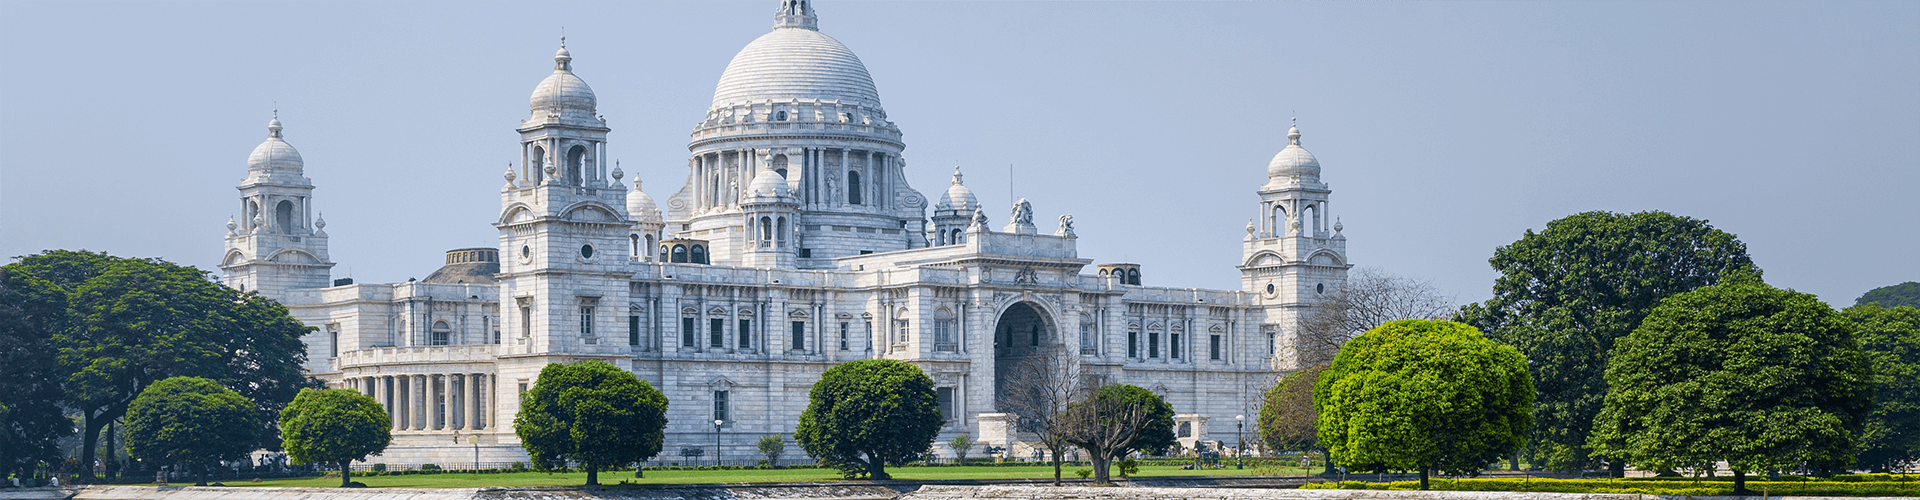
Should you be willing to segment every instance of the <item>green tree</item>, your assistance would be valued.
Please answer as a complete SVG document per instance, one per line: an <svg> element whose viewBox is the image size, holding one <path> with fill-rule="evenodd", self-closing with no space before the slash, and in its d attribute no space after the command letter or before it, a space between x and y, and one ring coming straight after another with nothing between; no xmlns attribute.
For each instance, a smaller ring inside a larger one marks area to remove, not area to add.
<svg viewBox="0 0 1920 500"><path fill-rule="evenodd" d="M1856 344L1850 323L1812 295L1775 289L1749 274L1664 299L1632 334L1618 342L1606 373L1610 389L1596 422L1590 445L1607 456L1620 457L1644 469L1673 469L1727 461L1735 476L1735 494L1745 494L1745 475L1806 464L1815 469L1844 468L1852 459L1856 433L1870 410L1874 378L1868 357Z"/></svg>
<svg viewBox="0 0 1920 500"><path fill-rule="evenodd" d="M284 448L293 462L301 464L316 463L337 464L341 467L342 487L351 487L350 462L365 460L367 456L380 454L390 444L392 420L378 401L356 391L344 389L306 389L299 392L292 402L280 412L279 423Z"/></svg>
<svg viewBox="0 0 1920 500"><path fill-rule="evenodd" d="M208 467L218 461L243 459L256 448L259 414L253 401L211 379L196 377L172 377L155 382L144 389L130 404L126 414L127 445L131 456L164 464L185 463L196 476L196 485L205 486Z"/></svg>
<svg viewBox="0 0 1920 500"><path fill-rule="evenodd" d="M56 359L58 351L52 334L66 321L65 296L57 287L28 273L17 272L14 265L0 267L0 368L0 406L0 477L12 472L25 473L38 462L57 462L62 454L55 441L73 433L73 423L64 415L60 403L64 396L61 383L65 376Z"/></svg>
<svg viewBox="0 0 1920 500"><path fill-rule="evenodd" d="M60 292L66 312L61 319L38 326L49 331L56 347L65 405L81 413L82 463L93 463L102 429L125 415L132 400L151 382L174 376L199 376L211 378L254 401L258 415L252 421L261 424L251 441L256 447L278 449L277 414L301 387L320 387L319 381L304 375L305 347L299 337L312 330L288 316L284 308L256 294L240 292L213 282L205 271L153 259L127 259L92 252L55 250L25 257L7 266L8 272L35 277ZM92 477L90 467L82 470L82 479Z"/></svg>
<svg viewBox="0 0 1920 500"><path fill-rule="evenodd" d="M1419 471L1423 491L1433 470L1453 474L1477 474L1484 466L1517 449L1524 442L1531 420L1535 393L1527 372L1527 360L1514 348L1491 341L1471 326L1451 321L1405 320L1386 323L1351 340L1316 383L1314 399L1318 416L1318 439L1334 459L1351 468L1376 466Z"/></svg>
<svg viewBox="0 0 1920 500"><path fill-rule="evenodd" d="M970 434L965 433L961 433L946 444L953 450L956 456L956 463L964 464L965 460L971 449L976 443Z"/></svg>
<svg viewBox="0 0 1920 500"><path fill-rule="evenodd" d="M888 465L901 465L918 460L928 453L943 421L936 399L932 380L917 367L897 360L869 359L843 363L827 370L810 390L808 407L801 414L794 437L808 456L839 469L844 477L851 478L864 474L871 479L890 479L884 468Z"/></svg>
<svg viewBox="0 0 1920 500"><path fill-rule="evenodd" d="M1912 306L1884 307L1872 301L1845 309L1842 314L1853 322L1857 342L1870 358L1874 368L1876 384L1874 404L1858 437L1857 456L1860 467L1877 472L1888 472L1904 464L1920 462L1920 309Z"/></svg>
<svg viewBox="0 0 1920 500"><path fill-rule="evenodd" d="M1099 388L1082 401L1070 405L1061 423L1066 441L1086 451L1090 456L1095 484L1109 484L1109 464L1135 450L1161 451L1174 443L1172 408L1161 397L1146 389L1131 385L1115 384Z"/></svg>
<svg viewBox="0 0 1920 500"><path fill-rule="evenodd" d="M1318 440L1317 426L1318 416L1314 403L1314 392L1316 383L1328 366L1312 367L1289 374L1283 378L1267 393L1256 423L1261 442L1267 449L1275 451L1324 451ZM1332 473L1332 461L1327 461L1327 470Z"/></svg>
<svg viewBox="0 0 1920 500"><path fill-rule="evenodd" d="M1528 230L1520 240L1496 250L1489 262L1499 274L1490 300L1466 307L1457 319L1479 328L1494 340L1516 347L1529 361L1537 397L1530 446L1538 454L1536 462L1556 470L1584 470L1599 463L1587 445L1593 422L1607 392L1605 372L1614 341L1630 333L1663 297L1719 282L1721 275L1734 270L1757 272L1743 244L1733 235L1714 228L1705 221L1655 211L1630 214L1586 212L1549 222L1543 232ZM1615 459L1606 465L1618 476L1624 464Z"/></svg>
<svg viewBox="0 0 1920 500"><path fill-rule="evenodd" d="M778 434L765 436L759 440L756 447L766 458L768 467L777 467L779 458L784 454L786 447L784 440Z"/></svg>
<svg viewBox="0 0 1920 500"><path fill-rule="evenodd" d="M1889 308L1903 306L1920 307L1920 282L1905 282L1900 284L1876 288L1867 292L1855 300L1857 305L1877 303L1881 306Z"/></svg>
<svg viewBox="0 0 1920 500"><path fill-rule="evenodd" d="M597 485L597 472L650 459L659 453L663 446L668 400L662 393L629 372L602 361L591 360L568 364L550 363L543 368L534 387L523 395L521 409L514 421L516 431L536 470L564 470L571 461L587 473L587 485Z"/></svg>

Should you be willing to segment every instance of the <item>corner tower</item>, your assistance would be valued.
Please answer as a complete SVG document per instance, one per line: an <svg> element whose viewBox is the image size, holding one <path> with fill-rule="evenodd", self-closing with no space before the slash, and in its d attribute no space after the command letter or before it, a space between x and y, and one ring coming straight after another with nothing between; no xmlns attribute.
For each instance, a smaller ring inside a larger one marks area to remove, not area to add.
<svg viewBox="0 0 1920 500"><path fill-rule="evenodd" d="M530 100L530 116L518 126L522 163L506 172L506 185L501 188L501 213L494 226L499 230L501 311L505 354L575 353L580 354L607 353L626 349L625 334L609 335L626 324L628 263L636 252L629 247L635 224L627 215L627 187L607 179L606 138L610 130L596 112L596 97L586 83L573 73L570 54L563 44L556 54L554 71L535 88Z"/></svg>
<svg viewBox="0 0 1920 500"><path fill-rule="evenodd" d="M1249 222L1243 245L1243 290L1256 296L1265 313L1262 333L1275 351L1275 368L1302 369L1300 357L1293 349L1303 314L1314 304L1345 283L1347 270L1351 267L1345 254L1346 242L1339 223L1328 224L1328 206L1331 190L1320 178L1321 168L1316 158L1301 146L1301 134L1296 124L1288 131L1288 145L1273 157L1268 166L1269 180L1259 189L1260 215Z"/></svg>
<svg viewBox="0 0 1920 500"><path fill-rule="evenodd" d="M238 188L241 193L240 218L228 220L224 256L220 265L225 283L242 291L254 290L270 298L282 299L286 290L329 287L330 270L334 263L329 261L324 220L312 211L312 182L303 175L304 161L300 154L283 139L282 126L276 114L267 126L269 137L254 149L248 159L248 175Z"/></svg>
<svg viewBox="0 0 1920 500"><path fill-rule="evenodd" d="M768 260L747 256L758 252L760 207L747 214L754 201L749 187L763 184L762 173L776 174L796 206L791 232L795 259L776 267L833 268L835 257L925 247L925 197L906 184L901 131L886 118L874 83L863 63L845 45L818 31L818 19L808 0L783 0L774 17L774 28L739 51L720 77L709 112L692 133L686 186L667 200L666 238L690 238L711 241L711 259L714 264L768 266Z"/></svg>

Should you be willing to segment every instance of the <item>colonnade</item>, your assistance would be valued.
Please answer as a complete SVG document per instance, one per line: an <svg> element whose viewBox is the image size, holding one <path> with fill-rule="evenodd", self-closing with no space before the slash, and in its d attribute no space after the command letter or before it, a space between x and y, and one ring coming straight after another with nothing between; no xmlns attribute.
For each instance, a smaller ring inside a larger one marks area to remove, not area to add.
<svg viewBox="0 0 1920 500"><path fill-rule="evenodd" d="M349 388L375 398L386 410L396 431L475 431L494 427L495 413L487 396L497 381L497 375L481 373L447 373L443 374L401 374L346 378L344 384Z"/></svg>

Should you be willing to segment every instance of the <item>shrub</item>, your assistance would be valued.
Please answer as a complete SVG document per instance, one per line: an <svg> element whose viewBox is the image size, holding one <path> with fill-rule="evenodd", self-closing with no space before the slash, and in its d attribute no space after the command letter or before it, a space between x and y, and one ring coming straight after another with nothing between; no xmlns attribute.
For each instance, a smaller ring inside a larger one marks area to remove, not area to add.
<svg viewBox="0 0 1920 500"><path fill-rule="evenodd" d="M1083 479L1087 478L1094 472L1090 469L1078 469L1073 472L1078 476Z"/></svg>
<svg viewBox="0 0 1920 500"><path fill-rule="evenodd" d="M377 472L384 472L388 470L387 464L383 463L376 463L371 466L371 470Z"/></svg>
<svg viewBox="0 0 1920 500"><path fill-rule="evenodd" d="M436 471L441 470L441 467L436 464L430 463L426 463L421 465L420 465L419 469L423 471Z"/></svg>
<svg viewBox="0 0 1920 500"><path fill-rule="evenodd" d="M1120 460L1115 463L1119 469L1119 476L1124 478L1137 473L1141 463L1135 459L1128 458Z"/></svg>

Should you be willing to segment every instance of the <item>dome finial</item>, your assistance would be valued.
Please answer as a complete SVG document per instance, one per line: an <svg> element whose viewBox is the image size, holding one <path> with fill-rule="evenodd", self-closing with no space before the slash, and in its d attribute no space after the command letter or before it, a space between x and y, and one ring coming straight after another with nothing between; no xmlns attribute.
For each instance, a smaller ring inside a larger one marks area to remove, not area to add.
<svg viewBox="0 0 1920 500"><path fill-rule="evenodd" d="M1288 133L1289 145L1293 145L1297 146L1300 145L1300 139L1301 135L1297 126L1297 116L1293 120L1293 124Z"/></svg>
<svg viewBox="0 0 1920 500"><path fill-rule="evenodd" d="M817 24L817 17L811 7L810 0L782 0L780 7L775 16L776 23L775 28L797 28L818 31Z"/></svg>
<svg viewBox="0 0 1920 500"><path fill-rule="evenodd" d="M270 138L282 138L282 132L283 128L277 117L277 103L272 112L272 118L268 126L269 134Z"/></svg>
<svg viewBox="0 0 1920 500"><path fill-rule="evenodd" d="M570 72L570 53L567 49L565 43L566 38L564 34L564 27L562 27L562 35L560 38L560 48L556 53L555 58L556 64L555 71L566 71Z"/></svg>
<svg viewBox="0 0 1920 500"><path fill-rule="evenodd" d="M952 184L956 186L963 185L962 178L962 174L959 166L956 165L955 170L953 177Z"/></svg>

